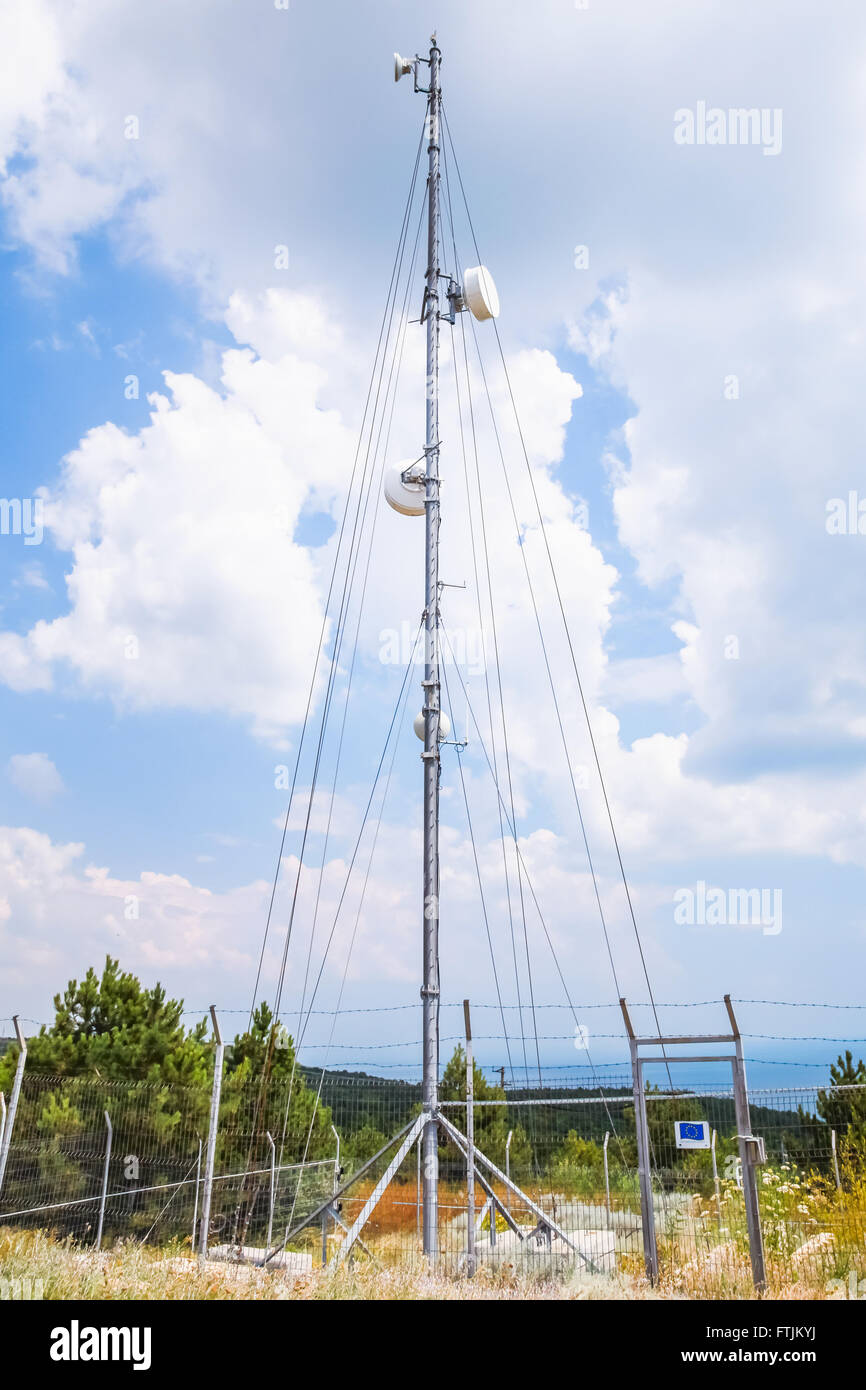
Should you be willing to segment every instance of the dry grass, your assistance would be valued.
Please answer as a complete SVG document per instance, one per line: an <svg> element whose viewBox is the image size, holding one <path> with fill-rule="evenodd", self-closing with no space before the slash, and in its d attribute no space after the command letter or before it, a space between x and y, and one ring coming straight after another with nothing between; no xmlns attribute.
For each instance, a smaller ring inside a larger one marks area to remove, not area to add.
<svg viewBox="0 0 866 1390"><path fill-rule="evenodd" d="M482 1268L474 1279L430 1274L421 1259L384 1264L363 1259L334 1271L318 1269L303 1277L210 1261L201 1265L179 1246L157 1249L126 1241L101 1254L79 1249L44 1232L24 1232L0 1228L0 1285L4 1297L36 1296L52 1300L428 1300L443 1301L490 1300L549 1300L718 1299L748 1300L755 1297L747 1259L733 1247L687 1261L674 1273L664 1275L658 1288L652 1290L641 1276L639 1260L627 1260L616 1277L568 1274L561 1276L518 1274L512 1267ZM796 1274L769 1260L770 1296L787 1299L823 1299L833 1295L825 1273L804 1269Z"/></svg>
<svg viewBox="0 0 866 1390"><path fill-rule="evenodd" d="M655 1297L659 1296L633 1279L558 1280L518 1276L508 1268L480 1271L474 1280L431 1275L420 1264L374 1265L366 1261L333 1271L317 1270L302 1278L212 1262L203 1265L175 1250L156 1250L128 1242L102 1254L78 1251L44 1233L0 1231L0 1280L32 1282L44 1299L125 1300L177 1300L200 1299L243 1300L542 1300Z"/></svg>

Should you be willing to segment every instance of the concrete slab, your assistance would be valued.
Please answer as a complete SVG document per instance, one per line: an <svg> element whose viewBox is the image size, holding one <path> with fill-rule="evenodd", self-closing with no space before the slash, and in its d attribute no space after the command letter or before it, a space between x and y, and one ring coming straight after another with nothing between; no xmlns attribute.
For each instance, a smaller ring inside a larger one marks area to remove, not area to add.
<svg viewBox="0 0 866 1390"><path fill-rule="evenodd" d="M265 1247L244 1246L239 1249L234 1245L218 1245L208 1248L208 1259L240 1265L260 1266L268 1252ZM303 1275L311 1273L313 1265L313 1254L282 1251L272 1257L266 1268L270 1270L278 1270L294 1275Z"/></svg>

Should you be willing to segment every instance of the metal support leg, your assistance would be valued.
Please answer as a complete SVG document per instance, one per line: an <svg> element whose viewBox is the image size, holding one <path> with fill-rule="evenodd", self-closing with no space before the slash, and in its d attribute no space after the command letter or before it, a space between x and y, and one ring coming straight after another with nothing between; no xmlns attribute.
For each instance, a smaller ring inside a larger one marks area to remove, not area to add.
<svg viewBox="0 0 866 1390"><path fill-rule="evenodd" d="M374 1209L427 1122L423 1113L415 1121L379 1182L362 1209L336 1254L331 1264L339 1265L346 1259L365 1224Z"/></svg>
<svg viewBox="0 0 866 1390"><path fill-rule="evenodd" d="M283 1250L307 1227L317 1222L323 1211L336 1210L336 1201L382 1158L398 1141L411 1132L416 1137L420 1131L419 1126L423 1123L421 1116L414 1121L409 1122L356 1171L353 1176L337 1187L333 1194L297 1223L293 1228L288 1226L282 1242L266 1253L261 1265L266 1267L275 1256Z"/></svg>
<svg viewBox="0 0 866 1390"><path fill-rule="evenodd" d="M328 1210L335 1223L335 1228L338 1227L348 1234L349 1228L333 1206ZM365 1244L360 1237L356 1237L356 1243L373 1261L378 1263L374 1254Z"/></svg>
<svg viewBox="0 0 866 1390"><path fill-rule="evenodd" d="M475 1176L478 1183L486 1195L494 1217L497 1210L501 1213L508 1226L521 1241L525 1239L525 1235L506 1207L502 1204L480 1169L477 1162L477 1149L476 1151ZM492 1234L491 1244L496 1244ZM490 1228L493 1234L495 1224Z"/></svg>
<svg viewBox="0 0 866 1390"><path fill-rule="evenodd" d="M548 1215L524 1193L507 1179L505 1174L488 1158L479 1149L475 1150L476 1161L481 1164L502 1183L507 1184L518 1198L545 1228L555 1235L574 1251L592 1273L600 1272L591 1260L582 1253L568 1234ZM440 1114L440 1123L455 1143L461 1153L466 1154L466 1139L460 1132L445 1116Z"/></svg>

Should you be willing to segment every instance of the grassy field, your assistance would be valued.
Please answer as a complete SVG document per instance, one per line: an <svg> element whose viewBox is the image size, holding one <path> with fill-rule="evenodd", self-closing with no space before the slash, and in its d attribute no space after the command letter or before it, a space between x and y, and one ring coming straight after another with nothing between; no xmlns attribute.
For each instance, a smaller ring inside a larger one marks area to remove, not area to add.
<svg viewBox="0 0 866 1390"><path fill-rule="evenodd" d="M480 1270L474 1279L430 1275L421 1261L392 1264L363 1260L334 1272L318 1269L302 1277L209 1261L201 1265L179 1246L159 1249L128 1241L98 1255L43 1233L0 1229L0 1298L21 1298L105 1300L460 1300L588 1300L754 1298L747 1264L737 1252L727 1252L724 1262L693 1260L652 1290L638 1272L621 1271L615 1276L582 1276L566 1270L558 1276L517 1274L509 1265ZM825 1273L807 1268L795 1275L770 1261L770 1296L788 1299L845 1298L847 1289L828 1280Z"/></svg>
<svg viewBox="0 0 866 1390"><path fill-rule="evenodd" d="M533 1239L534 1214L515 1210L525 1243L515 1243L500 1215L496 1251L490 1246L489 1217L478 1234L479 1270L473 1279L465 1277L466 1193L459 1184L441 1185L440 1261L433 1275L419 1253L417 1194L413 1184L392 1184L375 1211L353 1261L334 1271L320 1267L322 1230L311 1225L293 1245L312 1258L312 1270L302 1276L282 1270L192 1258L189 1236L149 1244L125 1231L107 1232L104 1251L94 1253L90 1226L72 1235L0 1226L0 1299L21 1298L109 1300L498 1300L755 1299L741 1193L733 1181L722 1181L718 1195L692 1191L657 1194L656 1224L662 1276L652 1289L644 1276L640 1221L634 1192L612 1193L611 1210L579 1196L582 1184L536 1195L541 1208L579 1239L597 1231L614 1244L616 1273L588 1274L560 1242L546 1247ZM866 1292L866 1180L861 1163L844 1162L841 1185L792 1165L766 1166L761 1173L762 1223L769 1297L810 1301L861 1296ZM369 1193L369 1183L361 1183L342 1213L345 1221L353 1220ZM327 1233L329 1254L335 1253L343 1238L335 1228Z"/></svg>

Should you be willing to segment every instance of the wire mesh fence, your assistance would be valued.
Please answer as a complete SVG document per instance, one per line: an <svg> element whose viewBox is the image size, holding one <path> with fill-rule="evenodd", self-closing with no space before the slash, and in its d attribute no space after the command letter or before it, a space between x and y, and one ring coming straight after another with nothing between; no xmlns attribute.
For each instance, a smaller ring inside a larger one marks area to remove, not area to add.
<svg viewBox="0 0 866 1390"><path fill-rule="evenodd" d="M196 1091L80 1078L25 1075L10 1148L0 1208L4 1224L40 1225L74 1241L95 1241L102 1215L104 1240L120 1235L156 1239L192 1228L196 1167L201 1136L207 1132L207 1108Z"/></svg>
<svg viewBox="0 0 866 1390"><path fill-rule="evenodd" d="M207 1243L210 1256L302 1271L346 1257L410 1264L421 1259L422 1199L421 1151L412 1127L421 1110L420 1085L346 1072L312 1076L301 1068L289 1082L267 1086L245 1073L227 1079L222 1092ZM469 1196L466 1103L459 1087L444 1085L439 1143L439 1247L441 1268L456 1275L486 1266L546 1277L581 1274L643 1276L644 1265L633 1101L629 1077L604 1083L487 1090L473 1105L475 1157L472 1205ZM25 1074L0 1201L0 1227L46 1230L80 1248L134 1241L190 1254L200 1234L209 1101L207 1086L187 1088ZM761 1219L770 1291L797 1288L814 1297L866 1275L866 1085L752 1091L752 1130L765 1139L766 1161L759 1170ZM751 1278L733 1095L729 1090L650 1091L647 1095L654 1214L662 1285L695 1297L749 1294ZM704 1120L713 1139L708 1149L677 1149L674 1122Z"/></svg>
<svg viewBox="0 0 866 1390"><path fill-rule="evenodd" d="M866 1267L866 1092L864 1086L757 1089L749 1095L752 1131L763 1138L767 1159L758 1169L761 1226L769 1289L780 1293L797 1286L820 1297L854 1274L859 1282ZM741 1292L750 1282L749 1247L744 1210L741 1167L731 1091L701 1091L674 1097L660 1093L648 1097L648 1116L661 1261L671 1285L688 1291L699 1286L716 1295ZM710 1149L676 1149L674 1120L706 1120L709 1126Z"/></svg>

